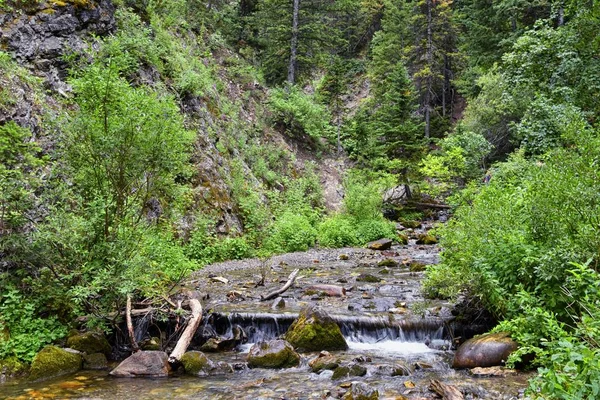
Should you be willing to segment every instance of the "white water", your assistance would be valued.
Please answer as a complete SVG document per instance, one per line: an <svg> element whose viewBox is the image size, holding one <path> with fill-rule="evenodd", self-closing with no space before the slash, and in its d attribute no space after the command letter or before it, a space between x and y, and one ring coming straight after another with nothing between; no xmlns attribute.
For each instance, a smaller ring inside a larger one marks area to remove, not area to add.
<svg viewBox="0 0 600 400"><path fill-rule="evenodd" d="M349 349L351 350L362 352L371 352L383 354L390 354L390 353L407 355L414 354L419 354L435 352L436 350L429 348L426 344L418 342L411 342L392 340L384 340L386 341L374 342L375 343L348 341Z"/></svg>

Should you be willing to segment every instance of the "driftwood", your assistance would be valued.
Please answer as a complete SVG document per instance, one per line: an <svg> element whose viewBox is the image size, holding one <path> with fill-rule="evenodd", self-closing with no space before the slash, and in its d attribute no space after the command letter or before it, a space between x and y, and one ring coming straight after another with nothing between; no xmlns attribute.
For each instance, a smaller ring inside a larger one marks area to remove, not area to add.
<svg viewBox="0 0 600 400"><path fill-rule="evenodd" d="M431 380L430 387L434 392L441 396L443 400L464 400L464 396L456 387L449 385L443 383L437 380Z"/></svg>
<svg viewBox="0 0 600 400"><path fill-rule="evenodd" d="M335 285L323 284L316 284L307 287L304 291L310 291L324 294L331 297L342 297L346 295L346 291L343 287Z"/></svg>
<svg viewBox="0 0 600 400"><path fill-rule="evenodd" d="M172 363L179 361L180 359L186 351L202 319L202 307L200 303L197 299L190 299L189 303L192 313L191 317L185 329L169 357L169 362Z"/></svg>
<svg viewBox="0 0 600 400"><path fill-rule="evenodd" d="M261 296L261 301L265 301L273 299L279 296L290 288L293 284L299 272L299 269L295 269L289 276L287 282L279 289L269 293L265 296Z"/></svg>
<svg viewBox="0 0 600 400"><path fill-rule="evenodd" d="M127 294L126 309L126 321L128 332L128 333L132 348L134 352L138 352L140 349L136 341L135 336L134 330L131 317L131 296Z"/></svg>

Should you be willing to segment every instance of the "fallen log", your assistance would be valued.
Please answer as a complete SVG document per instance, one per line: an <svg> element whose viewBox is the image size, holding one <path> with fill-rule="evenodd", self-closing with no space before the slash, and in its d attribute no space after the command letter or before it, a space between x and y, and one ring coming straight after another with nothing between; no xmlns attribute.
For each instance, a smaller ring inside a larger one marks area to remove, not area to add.
<svg viewBox="0 0 600 400"><path fill-rule="evenodd" d="M191 317L189 320L185 329L168 359L169 363L177 363L186 351L202 319L202 307L200 303L197 299L190 299L189 303L192 313Z"/></svg>
<svg viewBox="0 0 600 400"><path fill-rule="evenodd" d="M342 297L346 295L346 291L343 287L335 285L323 284L317 284L309 286L305 289L305 292L312 292L321 293L331 297Z"/></svg>
<svg viewBox="0 0 600 400"><path fill-rule="evenodd" d="M448 385L441 382L437 380L431 380L430 384L430 388L437 394L442 397L442 400L464 400L463 394L454 386Z"/></svg>
<svg viewBox="0 0 600 400"><path fill-rule="evenodd" d="M132 348L133 352L137 352L141 350L140 349L136 341L135 336L131 315L131 296L127 294L126 307L126 323L128 331L128 333Z"/></svg>
<svg viewBox="0 0 600 400"><path fill-rule="evenodd" d="M289 276L287 282L279 289L269 293L265 296L261 296L261 301L265 301L273 299L279 296L290 288L293 284L299 272L299 269L295 269Z"/></svg>

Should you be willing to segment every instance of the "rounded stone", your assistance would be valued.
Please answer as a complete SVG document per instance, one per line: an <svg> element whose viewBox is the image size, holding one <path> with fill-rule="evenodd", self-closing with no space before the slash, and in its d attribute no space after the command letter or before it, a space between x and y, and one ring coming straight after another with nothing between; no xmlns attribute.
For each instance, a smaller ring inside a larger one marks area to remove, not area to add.
<svg viewBox="0 0 600 400"><path fill-rule="evenodd" d="M109 356L111 352L111 347L104 335L100 333L92 332L84 332L86 333L72 335L67 338L67 347L89 354L102 353Z"/></svg>
<svg viewBox="0 0 600 400"><path fill-rule="evenodd" d="M326 350L331 351L348 349L348 346L344 338L338 325L325 312L310 307L302 310L298 318L293 323L285 334L285 338L296 350L305 352Z"/></svg>
<svg viewBox="0 0 600 400"><path fill-rule="evenodd" d="M455 354L452 366L455 368L470 368L499 366L504 364L510 354L518 348L517 343L511 339L508 333L502 332L498 333L481 335L468 340L459 347Z"/></svg>
<svg viewBox="0 0 600 400"><path fill-rule="evenodd" d="M59 376L75 372L81 369L82 365L82 358L80 354L62 349L55 346L45 346L33 359L30 371L30 379L35 381Z"/></svg>
<svg viewBox="0 0 600 400"><path fill-rule="evenodd" d="M286 368L298 366L300 363L300 356L294 349L291 344L283 340L273 340L266 342L259 342L252 346L247 357L248 366L251 368Z"/></svg>
<svg viewBox="0 0 600 400"><path fill-rule="evenodd" d="M140 351L133 354L118 365L115 369L110 372L110 375L118 377L165 377L169 375L170 369L168 361L168 356L165 352L159 351Z"/></svg>

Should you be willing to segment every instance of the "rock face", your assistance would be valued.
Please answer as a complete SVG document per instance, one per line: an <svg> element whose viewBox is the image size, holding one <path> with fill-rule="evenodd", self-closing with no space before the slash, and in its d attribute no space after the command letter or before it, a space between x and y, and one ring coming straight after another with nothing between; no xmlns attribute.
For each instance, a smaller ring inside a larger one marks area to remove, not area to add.
<svg viewBox="0 0 600 400"><path fill-rule="evenodd" d="M386 250L391 248L392 244L393 243L391 239L389 239L383 238L385 239L380 239L376 241L370 242L367 244L367 248L368 248L372 250Z"/></svg>
<svg viewBox="0 0 600 400"><path fill-rule="evenodd" d="M518 348L517 343L512 340L507 333L495 333L482 335L468 340L456 351L453 362L453 368L465 368L488 367L503 365L510 354Z"/></svg>
<svg viewBox="0 0 600 400"><path fill-rule="evenodd" d="M224 374L234 371L227 363L215 363L208 359L202 352L196 351L189 351L182 356L180 361L184 367L186 374L197 376L203 376Z"/></svg>
<svg viewBox="0 0 600 400"><path fill-rule="evenodd" d="M69 351L53 346L45 346L35 357L32 363L30 373L30 379L35 381L59 376L75 372L81 369L82 365L82 356L78 353Z"/></svg>
<svg viewBox="0 0 600 400"><path fill-rule="evenodd" d="M165 377L169 375L170 367L168 363L168 356L165 352L157 351L142 351L135 353L120 363L110 374L117 377Z"/></svg>
<svg viewBox="0 0 600 400"><path fill-rule="evenodd" d="M299 354L295 352L292 346L287 342L283 340L275 340L267 342L260 342L253 345L248 354L247 358L248 366L251 368L286 368L298 366L300 362L300 358Z"/></svg>
<svg viewBox="0 0 600 400"><path fill-rule="evenodd" d="M295 349L306 352L327 350L329 351L342 350L346 350L348 346L343 336L339 327L325 312L310 307L302 310L298 318L290 327L285 335L285 339L293 345Z"/></svg>
<svg viewBox="0 0 600 400"><path fill-rule="evenodd" d="M105 355L110 355L111 351L111 347L104 335L94 332L86 332L84 333L70 336L67 340L67 347L80 351L87 354L101 353Z"/></svg>

